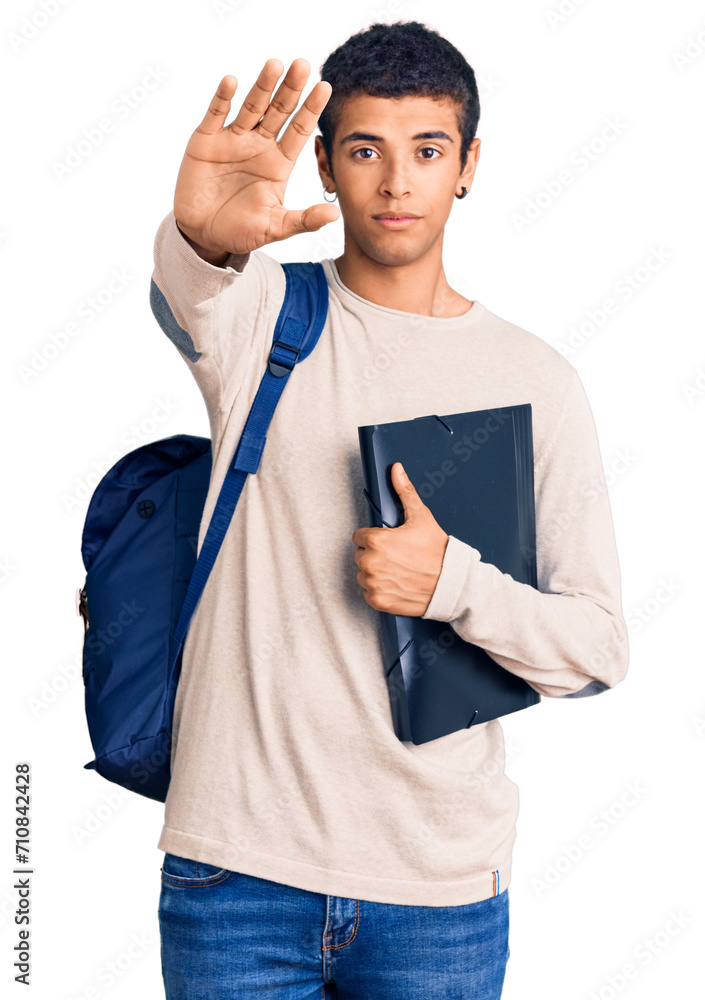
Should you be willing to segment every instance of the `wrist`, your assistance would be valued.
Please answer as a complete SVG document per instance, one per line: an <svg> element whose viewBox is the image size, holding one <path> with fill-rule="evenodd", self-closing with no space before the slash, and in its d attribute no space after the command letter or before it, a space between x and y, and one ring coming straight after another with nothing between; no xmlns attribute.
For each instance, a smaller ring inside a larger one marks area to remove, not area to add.
<svg viewBox="0 0 705 1000"><path fill-rule="evenodd" d="M222 267L230 256L230 251L218 251L203 247L194 240L182 229L177 219L176 224L179 231L183 237L196 253L201 258L214 266Z"/></svg>

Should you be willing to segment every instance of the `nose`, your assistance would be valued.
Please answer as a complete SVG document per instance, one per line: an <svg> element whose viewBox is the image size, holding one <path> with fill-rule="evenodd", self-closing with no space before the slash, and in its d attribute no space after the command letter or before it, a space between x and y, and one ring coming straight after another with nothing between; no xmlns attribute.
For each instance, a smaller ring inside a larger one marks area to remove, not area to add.
<svg viewBox="0 0 705 1000"><path fill-rule="evenodd" d="M381 180L379 190L381 194L395 200L401 198L410 193L410 185L408 172L404 164L398 161L389 160L386 165L386 169Z"/></svg>

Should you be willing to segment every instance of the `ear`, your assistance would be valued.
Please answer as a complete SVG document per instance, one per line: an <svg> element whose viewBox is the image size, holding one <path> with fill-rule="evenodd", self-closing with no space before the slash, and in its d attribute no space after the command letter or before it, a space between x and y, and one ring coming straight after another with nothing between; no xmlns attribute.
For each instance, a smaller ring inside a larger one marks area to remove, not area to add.
<svg viewBox="0 0 705 1000"><path fill-rule="evenodd" d="M316 135L314 143L315 154L318 165L319 176L323 187L334 186L335 182L330 171L328 160L323 143L322 135Z"/></svg>
<svg viewBox="0 0 705 1000"><path fill-rule="evenodd" d="M479 159L480 154L481 140L476 137L471 143L467 155L466 164L458 179L457 184L458 188L465 186L469 193Z"/></svg>

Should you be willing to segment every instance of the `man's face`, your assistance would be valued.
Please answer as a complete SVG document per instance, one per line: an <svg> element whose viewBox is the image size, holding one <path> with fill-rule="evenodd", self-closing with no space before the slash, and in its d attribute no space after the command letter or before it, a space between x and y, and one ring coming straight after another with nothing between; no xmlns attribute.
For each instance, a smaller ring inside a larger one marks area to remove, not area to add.
<svg viewBox="0 0 705 1000"><path fill-rule="evenodd" d="M402 98L380 98L364 94L351 97L344 102L333 140L332 164L335 180L330 175L320 135L316 137L316 151L322 183L332 190L336 190L344 223L346 246L352 240L366 256L386 265L407 264L420 258L435 244L442 241L443 230L456 194L465 186L469 191L479 155L480 139L475 139L470 147L466 166L461 175L460 152L461 136L458 126L458 105L448 97L406 96ZM417 218L403 222L383 222L378 217L385 213Z"/></svg>

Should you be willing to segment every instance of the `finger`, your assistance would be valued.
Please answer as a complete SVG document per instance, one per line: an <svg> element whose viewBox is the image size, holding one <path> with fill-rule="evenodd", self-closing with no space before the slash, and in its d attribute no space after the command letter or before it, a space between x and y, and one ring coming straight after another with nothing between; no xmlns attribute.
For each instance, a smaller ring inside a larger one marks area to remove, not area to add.
<svg viewBox="0 0 705 1000"><path fill-rule="evenodd" d="M318 230L328 223L336 221L340 214L338 207L328 203L314 205L304 210L288 210L284 217L282 227L285 235L280 238L284 239L289 236L305 232L313 232Z"/></svg>
<svg viewBox="0 0 705 1000"><path fill-rule="evenodd" d="M316 126L319 117L326 105L332 92L332 86L326 81L319 81L310 92L302 106L293 118L281 138L279 147L284 156L294 161Z"/></svg>
<svg viewBox="0 0 705 1000"><path fill-rule="evenodd" d="M283 70L283 64L277 58L270 58L265 63L255 83L245 98L241 107L236 117L229 127L234 132L239 134L244 131L250 130L256 126L262 116L268 108L273 89Z"/></svg>
<svg viewBox="0 0 705 1000"><path fill-rule="evenodd" d="M215 94L203 119L197 129L200 133L213 134L221 131L230 109L232 98L237 88L237 79L231 75L227 75L220 82Z"/></svg>
<svg viewBox="0 0 705 1000"><path fill-rule="evenodd" d="M269 104L262 119L256 127L269 138L276 138L282 126L296 108L302 91L307 82L310 71L309 63L304 58L297 58L292 63L284 79Z"/></svg>

